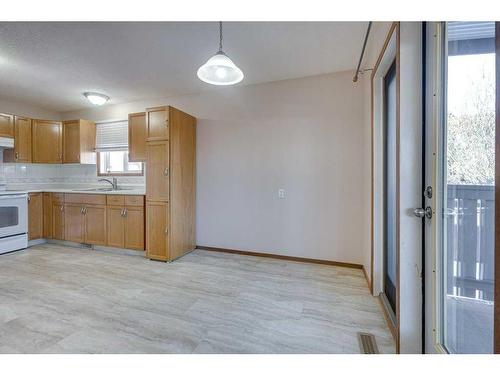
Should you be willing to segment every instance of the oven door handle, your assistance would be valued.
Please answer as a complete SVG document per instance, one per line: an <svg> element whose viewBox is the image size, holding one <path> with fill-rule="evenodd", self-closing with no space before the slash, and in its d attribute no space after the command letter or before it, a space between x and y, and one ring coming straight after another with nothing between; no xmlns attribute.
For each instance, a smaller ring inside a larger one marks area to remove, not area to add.
<svg viewBox="0 0 500 375"><path fill-rule="evenodd" d="M27 198L27 194L14 194L12 195L0 195L0 200L14 199L21 198Z"/></svg>

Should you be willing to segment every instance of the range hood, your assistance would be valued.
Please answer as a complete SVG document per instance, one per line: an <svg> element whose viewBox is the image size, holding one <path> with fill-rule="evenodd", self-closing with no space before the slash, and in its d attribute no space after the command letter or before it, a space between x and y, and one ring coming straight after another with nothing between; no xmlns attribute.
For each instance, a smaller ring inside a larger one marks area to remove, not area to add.
<svg viewBox="0 0 500 375"><path fill-rule="evenodd" d="M0 149L6 149L4 148L10 149L14 148L14 138L0 137Z"/></svg>

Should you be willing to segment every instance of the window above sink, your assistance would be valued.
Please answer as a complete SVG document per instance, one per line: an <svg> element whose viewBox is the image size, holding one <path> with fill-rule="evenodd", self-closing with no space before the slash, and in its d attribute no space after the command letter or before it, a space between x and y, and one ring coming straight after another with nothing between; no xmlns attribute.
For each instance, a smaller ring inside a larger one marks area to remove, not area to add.
<svg viewBox="0 0 500 375"><path fill-rule="evenodd" d="M125 121L104 122L96 124L96 141L97 163L97 174L100 176L139 176L143 175L143 162L129 162L128 141L128 121L124 120Z"/></svg>

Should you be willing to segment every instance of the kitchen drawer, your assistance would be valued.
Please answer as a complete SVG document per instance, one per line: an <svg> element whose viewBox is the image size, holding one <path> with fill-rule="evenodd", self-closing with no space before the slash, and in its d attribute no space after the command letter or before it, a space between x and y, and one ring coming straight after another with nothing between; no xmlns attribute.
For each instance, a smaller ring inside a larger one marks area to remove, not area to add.
<svg viewBox="0 0 500 375"><path fill-rule="evenodd" d="M50 193L52 196L52 203L64 203L64 193Z"/></svg>
<svg viewBox="0 0 500 375"><path fill-rule="evenodd" d="M128 195L126 196L125 197L125 205L128 206L144 206L144 196L142 195Z"/></svg>
<svg viewBox="0 0 500 375"><path fill-rule="evenodd" d="M106 195L102 194L75 194L71 193L69 194L65 194L65 203L76 203L80 204L99 205L105 205L106 203Z"/></svg>
<svg viewBox="0 0 500 375"><path fill-rule="evenodd" d="M122 195L107 195L106 197L107 205L112 206L123 206L124 204L124 196Z"/></svg>

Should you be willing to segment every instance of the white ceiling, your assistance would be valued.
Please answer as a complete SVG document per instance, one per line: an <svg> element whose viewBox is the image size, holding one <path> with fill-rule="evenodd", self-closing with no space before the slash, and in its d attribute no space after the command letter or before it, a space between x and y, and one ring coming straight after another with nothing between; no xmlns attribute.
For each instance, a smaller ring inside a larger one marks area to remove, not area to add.
<svg viewBox="0 0 500 375"><path fill-rule="evenodd" d="M47 23L1 22L0 27L0 98L33 104L55 111L69 111L92 106L80 95L85 91L97 91L110 95L112 104L146 99L193 93L214 88L198 80L196 71L218 48L218 22L119 22ZM244 85L320 74L355 69L366 29L367 22L225 22L224 27L224 51L245 73Z"/></svg>

